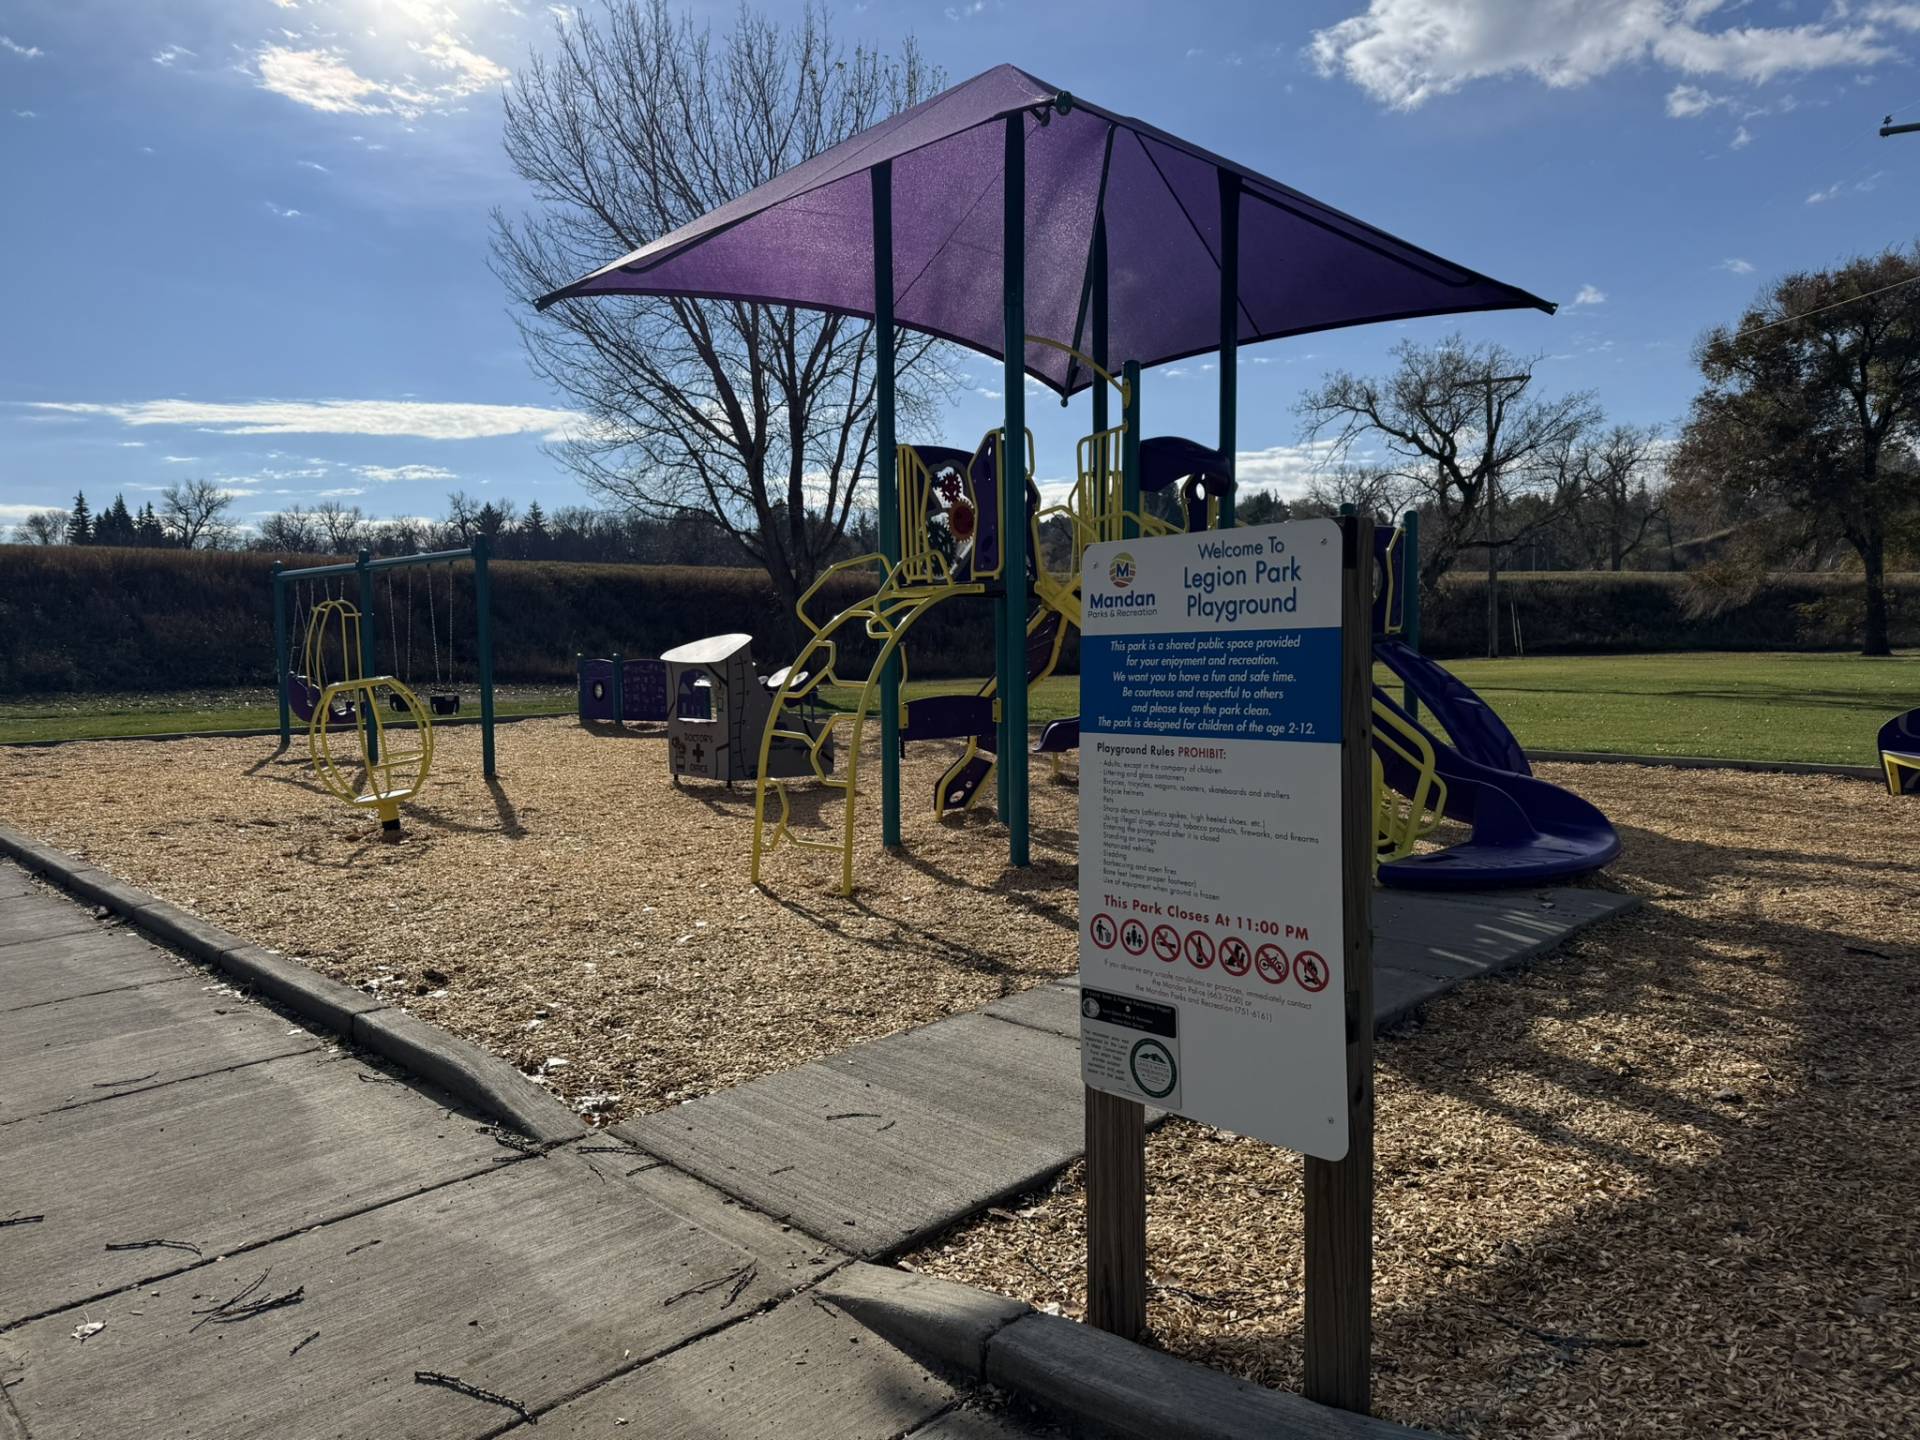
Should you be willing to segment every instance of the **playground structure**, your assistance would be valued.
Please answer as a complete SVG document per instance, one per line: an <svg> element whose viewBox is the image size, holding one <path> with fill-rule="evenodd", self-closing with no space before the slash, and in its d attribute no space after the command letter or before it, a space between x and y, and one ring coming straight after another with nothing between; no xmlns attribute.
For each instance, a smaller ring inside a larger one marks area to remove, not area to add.
<svg viewBox="0 0 1920 1440"><path fill-rule="evenodd" d="M669 719L668 666L664 660L639 658L629 659L617 654L610 658L592 659L576 655L577 711L581 724L663 723Z"/></svg>
<svg viewBox="0 0 1920 1440"><path fill-rule="evenodd" d="M391 676L365 676L360 671L362 644L360 612L345 600L329 599L311 608L304 631L302 673L289 676L282 690L283 703L292 702L307 717L309 758L313 773L327 791L352 806L372 809L381 821L383 839L399 838L401 804L417 796L430 774L433 746L431 718L412 690ZM392 711L405 717L413 734L412 748L399 748L389 739L380 701L384 693ZM357 741L357 753L343 757L335 753L335 733L350 730ZM338 648L340 678L328 679L333 663L330 656Z"/></svg>
<svg viewBox="0 0 1920 1440"><path fill-rule="evenodd" d="M1915 709L1889 719L1879 730L1877 745L1890 794L1897 795L1920 794L1920 709Z"/></svg>
<svg viewBox="0 0 1920 1440"><path fill-rule="evenodd" d="M272 572L275 659L281 747L291 745L291 722L296 714L312 727L316 713L329 716L321 731L353 723L365 739L369 765L381 763L383 726L377 717L362 714L375 686L385 694L392 714L410 717L426 708L445 716L459 711L459 696L452 686L453 608L451 567L463 561L472 562L475 647L484 778L496 777L492 628L489 550L485 537L476 537L469 548L377 558L362 548L354 561L288 570L276 561ZM410 686L414 611L410 577L404 603L391 578L398 572L444 564L450 568L447 607L449 661L443 674L431 574L428 570L427 605L435 674L428 707L421 707ZM331 702L323 700L327 687L321 684L334 649L326 644L313 648L313 619L329 605L352 613L351 634L343 625L336 637L346 678ZM308 605L309 619L300 672L290 664L290 620L304 587L329 587L338 580L342 594ZM388 579L390 656L404 676L380 669L375 578L383 573ZM349 577L355 582L356 600L349 603L344 596ZM403 646L400 612L406 610Z"/></svg>
<svg viewBox="0 0 1920 1440"><path fill-rule="evenodd" d="M832 727L800 717L776 738L773 718L776 708L752 661L752 636L736 633L702 639L669 650L662 655L670 704L666 716L670 770L676 782L683 776L725 781L729 785L740 781L831 772L834 758Z"/></svg>
<svg viewBox="0 0 1920 1440"><path fill-rule="evenodd" d="M859 634L879 648L861 689L848 733L840 839L814 842L842 856L841 889L849 890L861 723L872 709L880 720L882 843L899 844L899 737L915 720L900 704L905 635L928 608L971 594L992 605L997 668L991 686L943 718L969 731L965 773L942 778L940 804L965 803L992 772L1011 866L1029 864L1027 765L982 763L989 732L995 758L1025 753L1032 654L1052 646L1035 628L1036 610L1077 616L1074 568L1086 542L1145 534L1139 376L1143 366L1218 352L1219 435L1210 478L1192 491L1209 525L1233 527L1239 345L1380 320L1552 305L1434 255L1149 125L1077 98L1012 66L999 66L872 127L689 224L538 300L541 308L603 293L698 297L825 309L874 320L879 552L835 568L870 565L880 576L871 597L816 626L781 691L762 748L801 743L779 715L833 676L840 634ZM962 468L955 453L899 448L895 431L895 344L901 324L1001 359L1004 420ZM1073 553L1060 575L1034 562L1040 530L1008 517L1007 441L1025 446L1027 376L1068 399L1091 386L1094 424L1080 448L1075 495L1066 508ZM949 534L968 551L957 566L920 543L937 495ZM767 822L765 766L756 799L755 877ZM775 840L793 836L785 788L776 786ZM997 187L1002 204L953 209L954 194L988 196ZM1002 275L997 297L977 278L997 257ZM1124 422L1108 424L1109 389L1121 391ZM938 708L923 713L922 736L943 727ZM1041 743L1056 753L1072 736L1065 730ZM1169 467L1192 466L1169 441ZM1426 824L1425 812L1399 822L1402 832Z"/></svg>

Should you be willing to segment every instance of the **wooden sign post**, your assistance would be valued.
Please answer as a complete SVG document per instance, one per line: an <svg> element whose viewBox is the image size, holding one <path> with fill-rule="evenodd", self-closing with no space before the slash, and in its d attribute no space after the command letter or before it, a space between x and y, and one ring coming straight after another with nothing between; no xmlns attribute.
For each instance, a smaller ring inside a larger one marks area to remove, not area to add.
<svg viewBox="0 0 1920 1440"><path fill-rule="evenodd" d="M1363 1414L1370 1404L1373 1123L1371 925L1373 822L1371 759L1371 520L1346 518L1093 545L1083 564L1081 856L1081 1001L1087 1144L1088 1322L1134 1340L1145 1334L1147 1285L1144 1108L1147 1104L1306 1153L1306 1395Z"/></svg>

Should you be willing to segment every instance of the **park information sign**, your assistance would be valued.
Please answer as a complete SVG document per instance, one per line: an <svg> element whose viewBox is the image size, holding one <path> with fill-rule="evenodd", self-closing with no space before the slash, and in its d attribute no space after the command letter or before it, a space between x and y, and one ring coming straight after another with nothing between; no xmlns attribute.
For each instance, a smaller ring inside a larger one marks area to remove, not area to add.
<svg viewBox="0 0 1920 1440"><path fill-rule="evenodd" d="M1093 545L1084 554L1081 664L1080 955L1083 1072L1086 1085L1333 1161L1349 1147L1345 1019L1341 778L1342 532L1334 521L1316 520Z"/></svg>

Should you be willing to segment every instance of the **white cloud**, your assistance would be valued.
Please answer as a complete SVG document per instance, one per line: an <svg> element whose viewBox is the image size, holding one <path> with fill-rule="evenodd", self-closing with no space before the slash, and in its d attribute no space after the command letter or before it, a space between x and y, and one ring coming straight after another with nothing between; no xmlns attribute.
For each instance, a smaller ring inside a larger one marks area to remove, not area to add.
<svg viewBox="0 0 1920 1440"><path fill-rule="evenodd" d="M1596 306L1606 303L1607 297L1605 293L1590 283L1582 286L1571 303L1575 306Z"/></svg>
<svg viewBox="0 0 1920 1440"><path fill-rule="evenodd" d="M1732 24L1711 30L1701 27L1711 16L1744 8L1727 0L1370 0L1365 11L1314 33L1307 53L1323 75L1340 74L1383 103L1406 110L1480 80L1526 74L1553 88L1577 87L1624 66L1648 62L1691 77L1724 76L1758 84L1785 73L1874 65L1898 56L1886 40L1887 27L1920 28L1920 17L1910 27L1905 10L1920 16L1920 6L1875 6L1851 18L1838 6L1829 20L1786 26Z"/></svg>
<svg viewBox="0 0 1920 1440"><path fill-rule="evenodd" d="M172 464L190 464L198 462L199 457L189 456L167 455L163 457L163 463Z"/></svg>
<svg viewBox="0 0 1920 1440"><path fill-rule="evenodd" d="M323 174L331 173L329 167L311 160L302 159L295 162L298 166L310 169Z"/></svg>
<svg viewBox="0 0 1920 1440"><path fill-rule="evenodd" d="M1730 149L1737 150L1742 149L1751 144L1753 137L1750 131L1742 124L1737 129L1730 142Z"/></svg>
<svg viewBox="0 0 1920 1440"><path fill-rule="evenodd" d="M1843 187L1837 182L1823 190L1816 190L1807 196L1805 203L1809 205L1815 205L1825 203L1837 197Z"/></svg>
<svg viewBox="0 0 1920 1440"><path fill-rule="evenodd" d="M9 36L0 33L0 48L20 58L30 60L40 58L46 53L37 46L19 44Z"/></svg>
<svg viewBox="0 0 1920 1440"><path fill-rule="evenodd" d="M1236 481L1241 493L1258 492L1271 493L1288 500L1305 496L1316 473L1332 455L1332 441L1315 441L1296 445L1279 445L1257 450L1236 451L1235 462Z"/></svg>
<svg viewBox="0 0 1920 1440"><path fill-rule="evenodd" d="M1732 101L1695 86L1681 84L1674 87L1666 97L1665 105L1667 115L1672 118L1694 118L1718 107L1732 105Z"/></svg>
<svg viewBox="0 0 1920 1440"><path fill-rule="evenodd" d="M14 117L24 120L32 120L37 118L37 112L30 109L18 109L13 111Z"/></svg>
<svg viewBox="0 0 1920 1440"><path fill-rule="evenodd" d="M358 496L366 493L365 487L341 487L315 492L318 498L342 498Z"/></svg>
<svg viewBox="0 0 1920 1440"><path fill-rule="evenodd" d="M961 21L982 14L986 8L985 0L970 0L970 3L946 6L944 13L948 21Z"/></svg>
<svg viewBox="0 0 1920 1440"><path fill-rule="evenodd" d="M385 81L358 72L344 50L336 48L303 49L288 45L265 45L254 55L254 73L261 88L327 114L392 115L404 120L415 120L431 111L444 109L477 92L503 85L511 78L507 70L442 29L423 41L409 41L410 52L444 75L436 84L407 73Z"/></svg>
<svg viewBox="0 0 1920 1440"><path fill-rule="evenodd" d="M145 448L148 443L144 441L133 440L118 442L118 448Z"/></svg>
<svg viewBox="0 0 1920 1440"><path fill-rule="evenodd" d="M533 434L556 441L586 433L591 422L578 412L534 406L370 400L202 402L168 399L125 403L69 402L28 402L28 408L51 417L107 416L130 426L185 426L227 435L337 434L453 440Z"/></svg>
<svg viewBox="0 0 1920 1440"><path fill-rule="evenodd" d="M408 464L397 466L358 466L358 473L367 479L377 482L418 482L454 480L459 478L455 471L442 467L422 464Z"/></svg>
<svg viewBox="0 0 1920 1440"><path fill-rule="evenodd" d="M266 208L277 217L284 219L300 218L303 212L296 208L282 207L270 201L265 201Z"/></svg>
<svg viewBox="0 0 1920 1440"><path fill-rule="evenodd" d="M1749 261L1743 258L1735 257L1729 257L1721 262L1716 268L1721 269L1736 275L1752 274L1756 267Z"/></svg>
<svg viewBox="0 0 1920 1440"><path fill-rule="evenodd" d="M165 46L152 57L153 63L165 67L170 67L183 58L195 58L197 52L175 44L170 44Z"/></svg>

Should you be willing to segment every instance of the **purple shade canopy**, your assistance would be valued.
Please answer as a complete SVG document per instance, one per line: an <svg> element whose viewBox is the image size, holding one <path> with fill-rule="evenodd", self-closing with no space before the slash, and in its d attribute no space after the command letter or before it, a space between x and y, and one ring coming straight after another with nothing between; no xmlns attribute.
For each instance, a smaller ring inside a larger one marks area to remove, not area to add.
<svg viewBox="0 0 1920 1440"><path fill-rule="evenodd" d="M1105 214L1108 240L1109 356L1150 366L1219 348L1221 175L1240 181L1239 344L1386 320L1486 310L1555 307L1537 297L1449 262L1142 122L1073 98L1062 115L1059 89L1005 64L893 116L538 302L611 293L689 296L762 302L873 316L872 169L891 161L896 324L1002 356L1003 118L1023 114L1026 150L1025 330L1089 349L1088 275L1096 215ZM1064 396L1091 384L1087 369L1056 349L1026 345L1026 371Z"/></svg>

